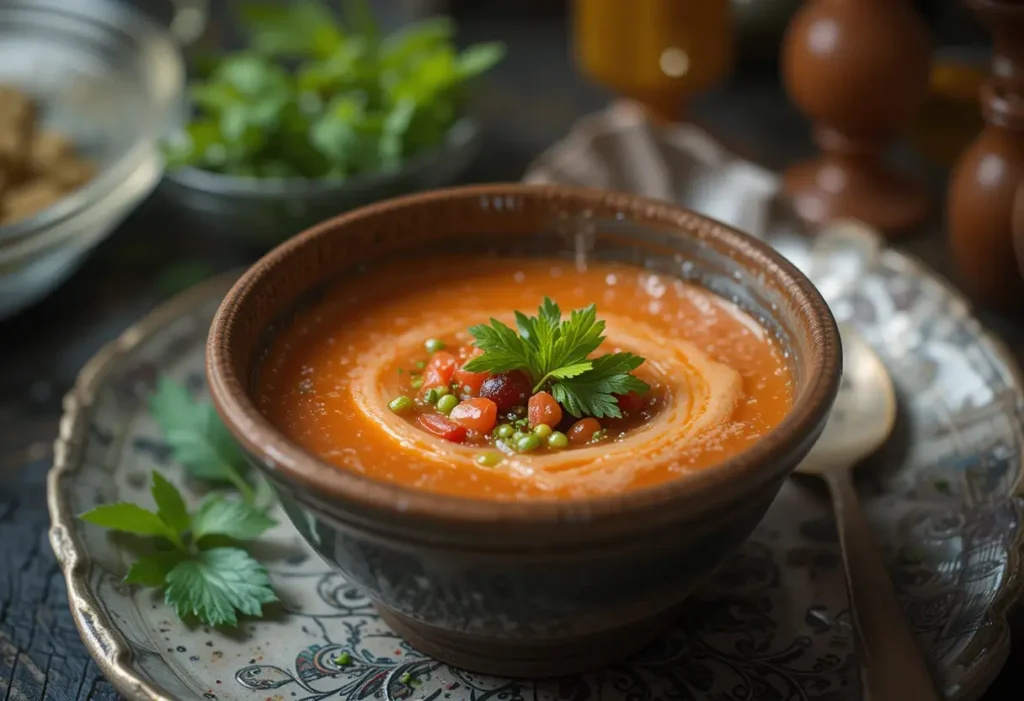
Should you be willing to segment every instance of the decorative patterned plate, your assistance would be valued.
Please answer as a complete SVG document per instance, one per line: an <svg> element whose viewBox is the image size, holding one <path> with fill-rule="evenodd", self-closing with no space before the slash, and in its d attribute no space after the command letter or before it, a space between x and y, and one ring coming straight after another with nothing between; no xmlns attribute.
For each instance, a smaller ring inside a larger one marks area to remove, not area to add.
<svg viewBox="0 0 1024 701"><path fill-rule="evenodd" d="M71 606L84 641L112 683L129 699L368 699L508 701L796 699L853 700L860 697L842 573L831 516L819 491L794 481L788 484L752 538L684 612L675 630L640 655L594 674L537 682L482 677L448 667L419 654L382 625L363 595L320 562L286 521L272 532L263 554L285 603L270 619L248 622L233 634L183 626L153 593L124 586L125 555L107 533L77 521L74 516L96 505L122 499L147 501L147 473L158 468L175 480L180 477L145 407L158 375L169 374L203 394L203 344L210 319L230 281L218 279L186 293L138 324L89 363L68 399L49 487L52 544L67 578ZM899 432L876 459L875 482L866 497L910 618L948 699L976 699L1000 669L1008 652L1007 606L1017 596L1022 504L1012 495L1021 478L1023 390L1013 361L973 318L956 293L907 256L881 248L870 234L850 225L821 235L812 247L777 227L771 239L819 282L839 317L856 325L881 354L895 377L902 405ZM345 650L353 661L343 666L333 661Z"/></svg>

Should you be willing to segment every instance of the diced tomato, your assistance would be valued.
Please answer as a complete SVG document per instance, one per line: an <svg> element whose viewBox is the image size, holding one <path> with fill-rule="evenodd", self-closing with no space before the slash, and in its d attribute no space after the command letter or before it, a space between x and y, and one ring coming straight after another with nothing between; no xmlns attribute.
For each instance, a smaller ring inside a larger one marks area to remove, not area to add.
<svg viewBox="0 0 1024 701"><path fill-rule="evenodd" d="M551 394L545 391L541 391L530 397L528 404L528 417L531 428L543 424L552 428L556 427L561 420L563 411L560 406Z"/></svg>
<svg viewBox="0 0 1024 701"><path fill-rule="evenodd" d="M428 414L422 414L417 418L417 422L426 430L446 440L457 443L461 443L466 439L468 431L466 427L455 422L440 414L430 413Z"/></svg>
<svg viewBox="0 0 1024 701"><path fill-rule="evenodd" d="M592 440L595 433L601 429L601 424L596 418L589 417L580 420L573 424L567 434L570 443L576 445L586 444Z"/></svg>
<svg viewBox="0 0 1024 701"><path fill-rule="evenodd" d="M479 395L481 387L488 376L488 372L471 372L464 369L464 365L474 358L483 354L482 350L470 345L464 345L459 348L458 353L459 364L454 373L454 380L458 387L457 393L474 397Z"/></svg>
<svg viewBox="0 0 1024 701"><path fill-rule="evenodd" d="M458 354L460 360L464 363L483 354L484 350L471 345L465 345L460 347Z"/></svg>
<svg viewBox="0 0 1024 701"><path fill-rule="evenodd" d="M437 387L449 387L456 369L459 365L457 358L452 353L445 351L438 351L433 354L424 371L423 377L424 381L421 388L421 392Z"/></svg>
<svg viewBox="0 0 1024 701"><path fill-rule="evenodd" d="M454 380L458 384L460 393L469 395L474 397L479 395L482 385L488 376L488 372L471 372L459 367L454 374Z"/></svg>
<svg viewBox="0 0 1024 701"><path fill-rule="evenodd" d="M647 403L647 399L636 392L632 391L622 395L617 395L617 402L620 409L624 414L631 414L641 410Z"/></svg>
<svg viewBox="0 0 1024 701"><path fill-rule="evenodd" d="M449 415L451 420L467 429L484 434L488 433L494 428L497 418L497 405L491 400L484 398L474 398L462 402L453 408Z"/></svg>

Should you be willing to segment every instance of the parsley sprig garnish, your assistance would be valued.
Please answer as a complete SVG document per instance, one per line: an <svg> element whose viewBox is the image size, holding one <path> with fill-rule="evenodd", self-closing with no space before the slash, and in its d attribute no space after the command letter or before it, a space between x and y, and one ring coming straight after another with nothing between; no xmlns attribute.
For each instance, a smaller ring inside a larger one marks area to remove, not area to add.
<svg viewBox="0 0 1024 701"><path fill-rule="evenodd" d="M210 626L237 625L237 613L255 616L262 616L262 605L277 601L265 568L236 543L256 538L276 523L261 510L247 503L217 495L209 496L194 513L190 513L179 490L158 472L153 472L151 492L157 510L150 510L128 501L97 507L80 516L83 520L109 529L155 539L154 550L132 564L125 578L126 583L163 589L165 601L184 620L194 617Z"/></svg>
<svg viewBox="0 0 1024 701"><path fill-rule="evenodd" d="M650 387L631 373L644 362L644 358L627 352L612 353L590 358L604 340L605 321L598 319L595 304L571 312L568 319L562 320L561 308L546 296L534 318L515 310L516 331L492 317L490 323L470 327L469 332L474 338L474 345L484 352L464 365L467 371L496 373L514 370L526 371L534 384L533 393L549 386L553 396L566 411L578 418L586 416L621 418L617 396L631 392L645 393Z"/></svg>
<svg viewBox="0 0 1024 701"><path fill-rule="evenodd" d="M266 568L240 545L256 539L276 523L265 512L269 501L266 482L250 483L243 454L209 403L194 401L185 387L164 376L150 400L150 409L174 458L190 476L213 486L232 486L241 499L213 492L191 513L178 489L157 471L152 474L151 494L155 511L127 501L98 507L80 515L83 520L102 527L147 538L148 551L130 566L124 582L163 590L165 602L184 620L195 618L210 626L237 626L238 615L262 616L262 605L277 601Z"/></svg>

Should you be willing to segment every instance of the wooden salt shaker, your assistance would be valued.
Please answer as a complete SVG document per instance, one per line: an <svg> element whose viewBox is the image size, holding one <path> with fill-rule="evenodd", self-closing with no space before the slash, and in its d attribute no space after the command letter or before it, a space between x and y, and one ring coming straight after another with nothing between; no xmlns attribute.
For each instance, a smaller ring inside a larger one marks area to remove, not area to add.
<svg viewBox="0 0 1024 701"><path fill-rule="evenodd" d="M782 67L786 88L792 100L814 124L814 140L822 153L819 159L792 167L785 173L784 188L799 216L815 224L848 217L858 219L891 235L906 232L924 221L928 213L928 199L922 185L890 169L884 162L884 152L891 139L911 123L927 94L931 48L929 31L908 0L811 0L795 15L788 28L783 48Z"/></svg>
<svg viewBox="0 0 1024 701"><path fill-rule="evenodd" d="M967 0L966 4L993 35L994 44L991 76L981 90L980 99L986 127L961 156L950 178L947 206L947 219L953 260L961 282L978 301L999 311L1024 311L1024 279L1016 262L1014 238L1014 201L1024 181L1024 2L1020 0Z"/></svg>

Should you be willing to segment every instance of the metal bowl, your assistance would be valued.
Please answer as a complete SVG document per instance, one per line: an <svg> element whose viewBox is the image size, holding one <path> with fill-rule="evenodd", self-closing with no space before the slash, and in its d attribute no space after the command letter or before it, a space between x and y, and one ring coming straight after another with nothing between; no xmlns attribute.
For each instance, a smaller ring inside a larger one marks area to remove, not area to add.
<svg viewBox="0 0 1024 701"><path fill-rule="evenodd" d="M174 203L187 221L183 222L189 229L210 235L238 238L261 247L273 245L316 223L348 210L383 199L450 184L459 177L475 157L480 145L480 130L476 120L466 117L456 122L448 132L442 144L411 159L397 169L364 174L341 180L276 179L229 176L193 168L184 168L168 172L160 188L160 193Z"/></svg>
<svg viewBox="0 0 1024 701"><path fill-rule="evenodd" d="M179 49L169 33L126 4L108 0L6 0L0 7L0 82L21 88L34 96L43 107L43 124L70 136L84 156L100 166L96 177L80 189L24 221L0 228L0 317L10 315L38 299L73 271L86 251L103 239L156 185L162 172L157 139L184 117L184 63Z"/></svg>

